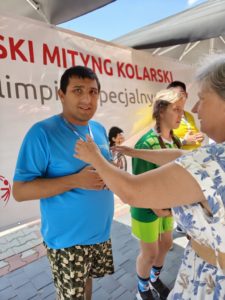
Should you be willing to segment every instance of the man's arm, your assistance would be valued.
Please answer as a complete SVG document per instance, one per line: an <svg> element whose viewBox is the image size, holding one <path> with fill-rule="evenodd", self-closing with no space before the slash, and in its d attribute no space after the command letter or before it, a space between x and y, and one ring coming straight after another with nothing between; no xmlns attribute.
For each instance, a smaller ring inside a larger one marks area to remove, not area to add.
<svg viewBox="0 0 225 300"><path fill-rule="evenodd" d="M27 182L17 181L13 182L13 195L16 201L38 200L41 198L46 198L54 196L68 191L72 189L78 188L94 190L101 190L104 185L103 181L95 170L91 167L87 166L78 173L66 176L55 178L38 178L32 181Z"/></svg>

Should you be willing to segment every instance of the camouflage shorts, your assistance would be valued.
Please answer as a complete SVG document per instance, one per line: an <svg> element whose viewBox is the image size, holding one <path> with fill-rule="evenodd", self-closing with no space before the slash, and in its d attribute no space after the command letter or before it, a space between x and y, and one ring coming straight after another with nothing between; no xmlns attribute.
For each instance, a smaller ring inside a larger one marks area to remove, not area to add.
<svg viewBox="0 0 225 300"><path fill-rule="evenodd" d="M88 278L95 278L102 277L107 274L111 274L114 273L113 258L112 253L111 240L99 244L83 246L75 246L67 248L57 249L51 249L46 246L47 250L47 255L50 262L51 267L55 286L57 291L58 296L60 300L73 300L77 299L82 300L84 299L86 282Z"/></svg>

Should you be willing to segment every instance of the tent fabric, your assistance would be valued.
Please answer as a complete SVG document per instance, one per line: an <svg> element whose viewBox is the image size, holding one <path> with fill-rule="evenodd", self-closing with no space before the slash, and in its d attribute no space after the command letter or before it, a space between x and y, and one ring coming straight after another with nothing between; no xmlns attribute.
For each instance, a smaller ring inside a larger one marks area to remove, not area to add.
<svg viewBox="0 0 225 300"><path fill-rule="evenodd" d="M225 32L225 0L210 0L193 8L186 10L183 12L167 18L161 21L146 26L113 40L113 42L119 44L135 48L136 49L150 49L160 47L165 47L197 41L203 40L219 36Z"/></svg>
<svg viewBox="0 0 225 300"><path fill-rule="evenodd" d="M13 13L17 15L22 16L28 17L39 21L43 21L55 25L57 25L70 20L78 17L104 6L117 0L83 0L79 1L75 0L0 0L0 9L1 13Z"/></svg>

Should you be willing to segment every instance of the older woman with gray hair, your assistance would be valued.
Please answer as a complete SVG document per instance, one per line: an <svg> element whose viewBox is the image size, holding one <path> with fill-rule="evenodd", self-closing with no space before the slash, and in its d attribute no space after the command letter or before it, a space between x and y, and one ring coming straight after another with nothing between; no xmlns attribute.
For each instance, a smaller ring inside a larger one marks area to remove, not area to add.
<svg viewBox="0 0 225 300"><path fill-rule="evenodd" d="M114 167L103 158L99 150L91 139L87 136L87 142L78 141L76 145L76 157L86 161L93 165L110 189L126 202L133 206L148 208L161 209L172 207L173 214L177 222L190 236L190 240L185 250L181 265L176 280L174 288L167 299L202 299L206 300L225 299L225 175L225 55L212 58L211 62L207 62L198 72L197 79L199 86L198 100L192 111L197 113L200 123L201 131L208 135L215 143L201 147L192 152L176 149L165 149L153 151L132 149L127 147L116 147L126 155L142 158L162 166L158 169L135 176L121 171Z"/></svg>

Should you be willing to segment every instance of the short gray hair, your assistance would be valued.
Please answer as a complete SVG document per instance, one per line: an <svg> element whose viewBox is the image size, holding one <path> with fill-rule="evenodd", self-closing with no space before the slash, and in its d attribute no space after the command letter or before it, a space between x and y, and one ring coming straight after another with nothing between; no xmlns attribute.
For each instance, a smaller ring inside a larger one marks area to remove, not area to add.
<svg viewBox="0 0 225 300"><path fill-rule="evenodd" d="M211 88L222 98L225 100L225 55L219 54L216 55L212 55L204 59L202 66L198 69L196 77L197 81L202 81L208 83Z"/></svg>

